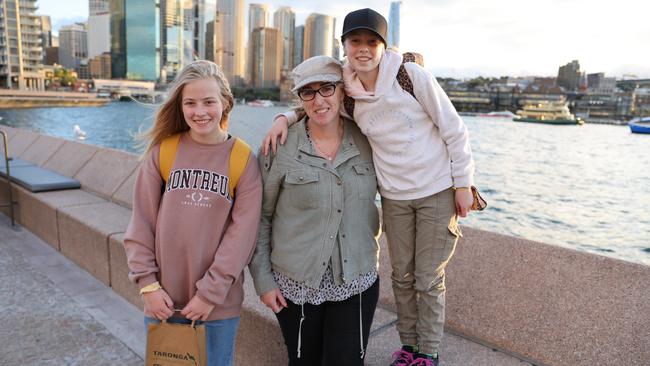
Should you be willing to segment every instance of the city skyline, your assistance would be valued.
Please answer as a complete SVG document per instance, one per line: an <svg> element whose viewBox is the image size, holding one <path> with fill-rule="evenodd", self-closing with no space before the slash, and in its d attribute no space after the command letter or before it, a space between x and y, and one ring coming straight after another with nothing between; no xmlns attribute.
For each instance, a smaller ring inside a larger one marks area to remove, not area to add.
<svg viewBox="0 0 650 366"><path fill-rule="evenodd" d="M650 48L646 47L650 34L650 23L643 18L650 6L630 0L622 0L615 3L601 1L573 0L569 1L555 0L546 1L543 6L523 5L515 0L496 0L488 4L475 0L429 2L422 0L403 0L401 10L401 51L414 51L423 53L426 67L437 76L462 78L478 76L555 76L559 66L573 60L579 60L583 70L589 73L603 72L608 76L621 77L631 73L640 78L650 78L650 64L644 61L650 58ZM344 16L349 11L364 7L372 7L387 18L391 0L345 2L337 0L326 2L269 0L265 1L245 1L246 12L250 3L268 3L271 13L281 6L289 6L296 12L296 25L303 25L308 15L315 12L337 17L335 35L340 36ZM88 0L68 0L77 4L61 9L60 2L52 0L39 0L37 14L52 16L52 29L57 31L63 25L85 20L88 15Z"/></svg>

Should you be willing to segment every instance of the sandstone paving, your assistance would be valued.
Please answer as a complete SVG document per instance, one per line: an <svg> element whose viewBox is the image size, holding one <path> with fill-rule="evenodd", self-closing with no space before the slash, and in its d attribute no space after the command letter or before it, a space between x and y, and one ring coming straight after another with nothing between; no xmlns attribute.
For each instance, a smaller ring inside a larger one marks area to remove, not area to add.
<svg viewBox="0 0 650 366"><path fill-rule="evenodd" d="M145 342L141 311L129 303L99 281L24 228L11 229L8 217L0 215L0 323L4 325L0 335L1 350L0 365L143 365ZM235 366L255 364L274 366L286 364L286 356L274 316L258 300L248 282L248 294L238 336L238 344ZM442 366L492 365L497 366L530 366L530 364L504 353L451 334L445 334L442 347ZM379 306L377 310L367 351L366 365L387 365L390 361L390 355L400 342L395 328L396 314L389 308ZM262 341L266 343L274 341L274 356L261 352L250 352L260 347Z"/></svg>
<svg viewBox="0 0 650 366"><path fill-rule="evenodd" d="M112 334L75 300L31 264L17 245L21 236L29 236L29 233L16 233L9 227L7 218L1 215L0 226L0 322L3 326L0 332L0 346L2 350L1 365L142 365L142 359L119 339ZM41 242L44 248L49 247Z"/></svg>

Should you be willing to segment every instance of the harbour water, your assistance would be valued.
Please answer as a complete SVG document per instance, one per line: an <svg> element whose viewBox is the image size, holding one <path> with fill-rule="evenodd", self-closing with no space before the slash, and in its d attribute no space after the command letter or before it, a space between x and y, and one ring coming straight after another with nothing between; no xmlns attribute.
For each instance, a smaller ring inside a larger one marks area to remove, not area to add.
<svg viewBox="0 0 650 366"><path fill-rule="evenodd" d="M650 135L631 134L626 126L597 125L571 126L555 126L513 122L507 119L476 117L463 117L469 129L477 170L475 180L489 204L488 209L460 221L463 225L600 254L650 266ZM87 134L86 143L138 153L133 137L136 133L149 127L156 107L135 103L112 102L103 107L73 108L42 108L18 110L0 110L0 124L27 129L53 136L74 139L73 126L78 125ZM236 105L230 120L230 133L246 139L256 150L270 125L272 116L285 107L260 108Z"/></svg>

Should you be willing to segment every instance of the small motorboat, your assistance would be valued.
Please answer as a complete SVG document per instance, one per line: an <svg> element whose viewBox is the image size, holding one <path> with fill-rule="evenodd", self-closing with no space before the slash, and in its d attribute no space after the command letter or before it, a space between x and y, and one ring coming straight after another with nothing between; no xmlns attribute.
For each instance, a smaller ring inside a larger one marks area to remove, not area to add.
<svg viewBox="0 0 650 366"><path fill-rule="evenodd" d="M639 118L636 118L629 121L628 124L632 133L646 134L650 134L650 117L643 117Z"/></svg>

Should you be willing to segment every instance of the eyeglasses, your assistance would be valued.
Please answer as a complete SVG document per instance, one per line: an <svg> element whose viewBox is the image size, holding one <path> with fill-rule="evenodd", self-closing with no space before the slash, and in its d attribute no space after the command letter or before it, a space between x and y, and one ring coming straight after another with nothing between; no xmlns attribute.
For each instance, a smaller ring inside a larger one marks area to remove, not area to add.
<svg viewBox="0 0 650 366"><path fill-rule="evenodd" d="M327 97L332 96L335 92L336 88L336 84L330 83L326 83L316 90L312 89L302 89L298 91L298 97L303 101L310 101L314 99L317 93L323 97Z"/></svg>

